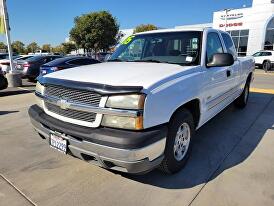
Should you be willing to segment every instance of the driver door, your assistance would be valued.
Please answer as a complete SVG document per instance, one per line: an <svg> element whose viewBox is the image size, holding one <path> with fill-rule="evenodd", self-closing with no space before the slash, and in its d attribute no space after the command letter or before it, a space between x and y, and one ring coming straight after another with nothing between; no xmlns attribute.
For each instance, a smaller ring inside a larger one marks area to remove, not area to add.
<svg viewBox="0 0 274 206"><path fill-rule="evenodd" d="M208 67L205 73L205 82L203 96L204 101L206 105L204 109L205 111L205 115L204 120L206 121L210 119L223 109L227 104L230 92L234 88L235 78L232 78L231 71L231 67ZM207 36L206 60L207 63L211 62L214 54L219 53L224 53L224 49L219 35L217 32L209 32Z"/></svg>

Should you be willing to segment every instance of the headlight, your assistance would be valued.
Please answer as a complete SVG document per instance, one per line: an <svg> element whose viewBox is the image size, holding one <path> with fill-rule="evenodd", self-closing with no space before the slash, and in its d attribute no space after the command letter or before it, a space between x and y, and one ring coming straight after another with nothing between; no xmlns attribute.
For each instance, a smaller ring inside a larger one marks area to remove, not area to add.
<svg viewBox="0 0 274 206"><path fill-rule="evenodd" d="M145 96L144 95L136 94L132 94L134 95L129 95L111 96L109 97L106 104L106 107L112 108L125 109L143 109L144 105Z"/></svg>
<svg viewBox="0 0 274 206"><path fill-rule="evenodd" d="M45 87L38 82L37 81L36 88L36 92L41 94L44 95L44 93Z"/></svg>
<svg viewBox="0 0 274 206"><path fill-rule="evenodd" d="M36 88L36 92L42 95L44 95L44 93L45 87L38 82L37 81ZM37 105L42 108L43 108L43 101L40 97L36 96Z"/></svg>
<svg viewBox="0 0 274 206"><path fill-rule="evenodd" d="M140 130L143 129L143 118L142 116L136 117L125 117L108 115L104 115L102 120L102 124L103 126L119 128L124 129Z"/></svg>
<svg viewBox="0 0 274 206"><path fill-rule="evenodd" d="M107 101L106 106L107 107L109 108L129 110L142 110L144 107L145 95L143 94L134 94L130 95L124 95L110 96ZM112 115L104 115L102 121L102 125L104 126L118 128L126 129L139 130L143 129L143 116L133 117L116 116Z"/></svg>

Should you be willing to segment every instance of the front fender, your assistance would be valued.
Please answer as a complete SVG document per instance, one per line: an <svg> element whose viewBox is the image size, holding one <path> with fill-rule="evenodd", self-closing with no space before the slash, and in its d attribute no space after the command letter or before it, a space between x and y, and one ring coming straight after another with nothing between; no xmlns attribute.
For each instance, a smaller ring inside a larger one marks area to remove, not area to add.
<svg viewBox="0 0 274 206"><path fill-rule="evenodd" d="M151 91L147 92L147 97L145 102L144 113L144 128L147 128L163 124L168 122L175 111L180 107L186 103L194 99L201 99L201 93L200 95L202 85L203 71L199 70L198 71L185 75L171 79L158 86L153 88Z"/></svg>

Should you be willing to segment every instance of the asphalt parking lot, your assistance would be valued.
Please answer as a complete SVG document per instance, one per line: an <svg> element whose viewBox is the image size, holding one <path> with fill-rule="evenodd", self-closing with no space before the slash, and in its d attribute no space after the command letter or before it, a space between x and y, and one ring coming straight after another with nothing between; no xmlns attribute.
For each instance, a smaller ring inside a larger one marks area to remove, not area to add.
<svg viewBox="0 0 274 206"><path fill-rule="evenodd" d="M211 206L232 205L265 205L274 205L274 154L273 150L274 144L274 73L265 74L261 71L257 71L252 85L250 98L248 106L243 110L238 110L231 105L199 130L196 136L191 158L185 169L176 175L170 176L163 174L157 170L143 176L135 176L108 171L63 154L51 149L33 130L28 119L27 108L36 102L33 93L34 85L29 83L20 89L10 89L0 92L0 205L69 205L155 205L159 206L164 205L207 205Z"/></svg>

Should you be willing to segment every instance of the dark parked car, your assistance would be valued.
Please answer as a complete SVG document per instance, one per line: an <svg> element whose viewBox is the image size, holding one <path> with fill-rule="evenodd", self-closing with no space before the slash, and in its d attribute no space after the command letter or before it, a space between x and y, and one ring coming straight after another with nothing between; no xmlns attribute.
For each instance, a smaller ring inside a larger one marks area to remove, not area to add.
<svg viewBox="0 0 274 206"><path fill-rule="evenodd" d="M40 71L40 75L44 75L57 71L61 70L75 67L84 65L88 65L93 64L100 63L100 61L87 57L71 56L70 57L66 57L57 59L41 66Z"/></svg>
<svg viewBox="0 0 274 206"><path fill-rule="evenodd" d="M7 80L3 74L2 70L0 68L0 90L6 89L8 87L8 83Z"/></svg>
<svg viewBox="0 0 274 206"><path fill-rule="evenodd" d="M18 61L17 64L17 70L22 70L23 77L27 78L31 81L33 81L39 76L40 72L40 68L42 65L52 61L58 58L60 58L63 56L53 55L39 55L28 59L25 61Z"/></svg>
<svg viewBox="0 0 274 206"><path fill-rule="evenodd" d="M113 53L107 52L99 52L96 57L96 59L97 59L102 62L109 60L108 59L112 54Z"/></svg>
<svg viewBox="0 0 274 206"><path fill-rule="evenodd" d="M0 53L0 60L3 59L9 59L9 54L7 53ZM13 57L17 57L18 55L15 53L13 53Z"/></svg>

